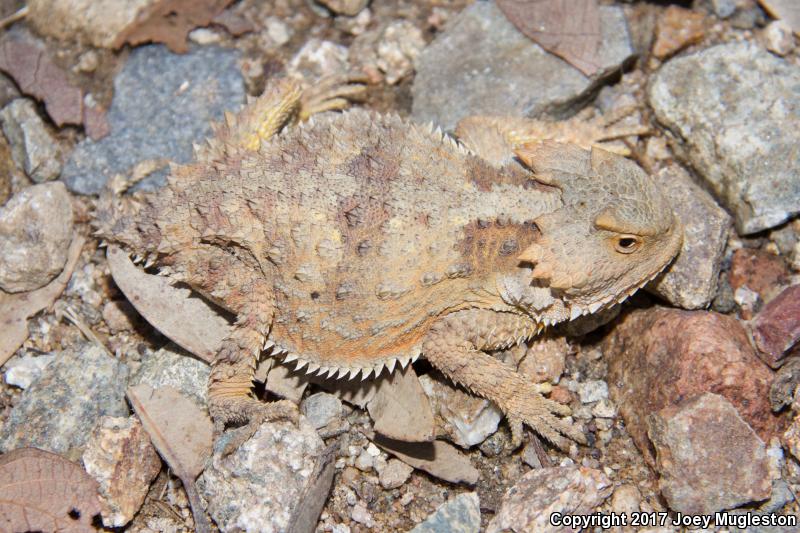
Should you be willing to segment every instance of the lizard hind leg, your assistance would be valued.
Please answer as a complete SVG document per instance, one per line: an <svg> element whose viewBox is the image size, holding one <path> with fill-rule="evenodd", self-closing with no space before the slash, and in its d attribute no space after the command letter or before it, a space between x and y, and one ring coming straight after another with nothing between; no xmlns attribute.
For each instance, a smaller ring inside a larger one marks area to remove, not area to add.
<svg viewBox="0 0 800 533"><path fill-rule="evenodd" d="M585 436L579 428L558 418L570 414L569 408L542 396L540 387L526 379L512 368L482 351L506 348L536 333L540 327L529 317L511 313L472 309L446 315L431 327L423 344L423 352L428 361L452 380L475 393L496 403L507 416L512 433L512 441L515 448L521 444L523 422L547 440L563 450L569 450L569 442L564 436L580 443L586 443Z"/></svg>
<svg viewBox="0 0 800 533"><path fill-rule="evenodd" d="M229 426L242 426L227 432L223 455L229 454L250 438L265 420L287 419L297 423L298 415L297 408L291 401L285 400L267 403L252 397L252 385L257 359L270 329L274 312L274 300L271 286L259 268L219 248L209 245L202 245L179 252L165 260L174 267L174 276L235 314L237 318L229 334L224 340L213 362L208 384L208 408L218 437Z"/></svg>

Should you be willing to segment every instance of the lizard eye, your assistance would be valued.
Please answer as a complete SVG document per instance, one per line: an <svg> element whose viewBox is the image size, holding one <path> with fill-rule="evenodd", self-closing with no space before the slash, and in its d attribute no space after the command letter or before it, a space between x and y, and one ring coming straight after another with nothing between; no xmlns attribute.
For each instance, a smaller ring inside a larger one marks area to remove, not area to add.
<svg viewBox="0 0 800 533"><path fill-rule="evenodd" d="M622 235L615 239L615 250L621 253L628 254L632 253L637 250L640 246L641 242L639 238L635 236L631 235Z"/></svg>

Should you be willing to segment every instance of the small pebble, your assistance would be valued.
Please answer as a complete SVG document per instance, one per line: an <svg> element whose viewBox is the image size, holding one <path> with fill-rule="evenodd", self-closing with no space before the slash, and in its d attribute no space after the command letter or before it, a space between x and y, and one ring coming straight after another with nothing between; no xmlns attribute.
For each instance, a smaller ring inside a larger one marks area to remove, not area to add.
<svg viewBox="0 0 800 533"><path fill-rule="evenodd" d="M402 486L410 478L413 468L400 460L394 459L390 459L380 473L379 479L381 486L385 489L393 489Z"/></svg>
<svg viewBox="0 0 800 533"><path fill-rule="evenodd" d="M593 380L582 383L580 383L577 390L581 403L586 404L596 402L608 398L608 386L606 382L599 380Z"/></svg>
<svg viewBox="0 0 800 533"><path fill-rule="evenodd" d="M370 528L374 526L374 521L370 512L366 508L365 506L359 503L354 506L351 512L351 517L353 520Z"/></svg>
<svg viewBox="0 0 800 533"><path fill-rule="evenodd" d="M372 470L374 466L374 457L369 454L367 450L363 450L360 454L355 461L355 467L362 471L367 472Z"/></svg>
<svg viewBox="0 0 800 533"><path fill-rule="evenodd" d="M769 23L763 31L763 36L766 48L770 51L780 56L787 56L795 47L795 39L791 28L783 20L776 20Z"/></svg>
<svg viewBox="0 0 800 533"><path fill-rule="evenodd" d="M221 36L214 31L207 28L197 28L189 33L189 38L191 41L200 45L206 45L218 43L221 41Z"/></svg>

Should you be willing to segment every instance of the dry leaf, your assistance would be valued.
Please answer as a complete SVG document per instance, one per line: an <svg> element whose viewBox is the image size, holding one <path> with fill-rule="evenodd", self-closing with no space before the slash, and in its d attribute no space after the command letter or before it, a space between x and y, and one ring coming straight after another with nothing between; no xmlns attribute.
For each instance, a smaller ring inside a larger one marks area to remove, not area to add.
<svg viewBox="0 0 800 533"><path fill-rule="evenodd" d="M127 43L133 45L149 42L157 42L166 44L171 50L177 53L184 53L188 51L187 38L189 32L195 28L209 25L233 0L160 0L149 5L138 14L136 22L126 28L117 36L113 47L118 48Z"/></svg>
<svg viewBox="0 0 800 533"><path fill-rule="evenodd" d="M475 484L479 478L480 474L472 465L468 458L462 454L453 446L443 441L438 440L431 442L415 443L392 440L377 434L370 438L375 444L412 467L426 472L438 478L454 483L464 482L470 484Z"/></svg>
<svg viewBox="0 0 800 533"><path fill-rule="evenodd" d="M587 76L591 76L601 68L598 55L601 38L600 14L596 0L497 0L497 5L513 25L522 33L548 51L562 58Z"/></svg>
<svg viewBox="0 0 800 533"><path fill-rule="evenodd" d="M414 442L428 442L433 440L435 427L433 415L429 400L423 389L413 368L409 365L405 370L398 370L394 372L386 379L381 381L376 393L367 406L368 411L374 422L373 426L376 431L387 437L398 440Z"/></svg>
<svg viewBox="0 0 800 533"><path fill-rule="evenodd" d="M189 499L192 508L196 530L201 533L211 530L195 488L195 481L204 468L207 460L211 455L213 440L213 425L207 413L192 400L182 394L173 387L165 386L156 390L144 384L127 388L127 396L135 412L159 453L182 483Z"/></svg>
<svg viewBox="0 0 800 533"><path fill-rule="evenodd" d="M96 140L108 133L108 127L105 117L105 112L99 107L89 108L84 105L83 93L81 89L70 82L65 71L53 62L43 44L27 34L13 33L5 36L0 43L0 70L12 77L22 92L44 102L48 114L56 125L61 126L65 124L84 124L87 133Z"/></svg>
<svg viewBox="0 0 800 533"><path fill-rule="evenodd" d="M22 448L0 456L0 531L82 532L94 532L91 519L101 511L97 493L97 483L79 466L56 454L33 448Z"/></svg>
<svg viewBox="0 0 800 533"><path fill-rule="evenodd" d="M766 11L774 18L784 21L796 34L800 35L800 3L796 0L759 0Z"/></svg>
<svg viewBox="0 0 800 533"><path fill-rule="evenodd" d="M60 275L42 288L30 292L10 294L0 290L0 336L0 367L6 362L28 337L27 318L50 306L63 291L71 276L79 257L85 239L76 234L73 238L69 248L65 265Z"/></svg>
<svg viewBox="0 0 800 533"><path fill-rule="evenodd" d="M108 246L107 259L114 281L138 312L154 327L171 340L189 352L208 362L212 362L221 343L230 330L230 324L200 297L192 297L192 293L189 289L175 288L166 277L147 274L136 267L125 252L114 246Z"/></svg>

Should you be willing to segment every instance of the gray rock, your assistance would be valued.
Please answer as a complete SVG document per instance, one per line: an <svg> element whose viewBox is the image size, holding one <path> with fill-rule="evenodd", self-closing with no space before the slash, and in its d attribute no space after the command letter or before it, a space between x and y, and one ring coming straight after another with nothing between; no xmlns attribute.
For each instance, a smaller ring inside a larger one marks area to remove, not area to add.
<svg viewBox="0 0 800 533"><path fill-rule="evenodd" d="M23 393L18 403L11 411L7 421L0 430L0 451L5 452L18 448L30 446L72 457L79 455L91 432L103 416L127 417L129 413L125 398L128 375L127 366L112 358L100 346L86 344L62 352L45 369L40 378Z"/></svg>
<svg viewBox="0 0 800 533"><path fill-rule="evenodd" d="M165 386L171 386L197 401L201 405L205 406L207 402L207 386L210 373L210 368L208 364L194 357L173 344L168 345L144 358L140 367L131 378L131 386L146 384L156 390Z"/></svg>
<svg viewBox="0 0 800 533"><path fill-rule="evenodd" d="M24 292L40 288L48 283L60 273L66 261L68 248L72 239L73 217L70 196L62 183L47 183L28 187L12 197L0 210L0 289L9 292Z"/></svg>
<svg viewBox="0 0 800 533"><path fill-rule="evenodd" d="M79 143L63 170L62 179L72 191L83 194L97 194L110 176L119 173L127 173L140 161L165 159L165 164L145 180L148 187L160 184L167 173L166 160L185 163L192 159L192 141L198 142L211 135L211 120L222 120L224 110L237 111L245 100L244 83L237 63L238 53L218 47L198 47L183 55L173 54L165 46L151 45L134 48L122 71L114 79L114 98L107 115L111 134L97 142L87 139Z"/></svg>
<svg viewBox="0 0 800 533"><path fill-rule="evenodd" d="M571 529L551 525L550 518L554 513L569 514L590 514L612 493L613 485L603 472L595 469L572 465L537 469L527 473L510 489L506 492L499 510L488 526L487 533L534 531L545 533L565 531Z"/></svg>
<svg viewBox="0 0 800 533"><path fill-rule="evenodd" d="M207 511L222 532L237 531L255 532L287 530L292 514L312 476L317 458L324 452L324 444L312 426L302 419L297 427L290 422L268 423L262 425L252 438L227 457L221 457L220 452L225 439L220 439L217 443L212 457L197 484L198 490L208 503Z"/></svg>
<svg viewBox="0 0 800 533"><path fill-rule="evenodd" d="M301 405L301 411L305 416L307 420L315 429L319 429L342 417L342 403L340 399L330 393L320 392L310 396L303 401Z"/></svg>
<svg viewBox="0 0 800 533"><path fill-rule="evenodd" d="M424 49L417 62L417 72L412 89L413 99L412 116L420 122L432 121L451 131L462 117L479 114L525 116L534 117L544 115L562 116L574 111L584 98L634 54L622 8L611 6L600 7L602 39L599 55L600 71L590 79L561 59L547 52L517 30L506 18L493 2L475 2L454 18L437 38Z"/></svg>
<svg viewBox="0 0 800 533"><path fill-rule="evenodd" d="M435 511L408 533L478 533L480 526L480 508L478 495L474 492L460 494L441 505Z"/></svg>
<svg viewBox="0 0 800 533"><path fill-rule="evenodd" d="M659 487L670 508L686 514L708 514L768 498L772 488L769 469L769 461L764 443L740 416L735 407L723 397L712 393L706 393L673 406L667 407L648 417L648 435L656 449L656 470L660 473Z"/></svg>
<svg viewBox="0 0 800 533"><path fill-rule="evenodd" d="M0 111L0 119L4 133L11 147L13 160L34 182L39 183L55 179L61 172L64 155L60 145L53 135L47 128L37 112L34 103L27 99L15 99Z"/></svg>
<svg viewBox="0 0 800 533"><path fill-rule="evenodd" d="M489 436L496 432L503 415L499 408L488 400L469 394L464 391L432 377L428 373L418 379L430 401L437 423L443 430L449 440L463 448L468 448L481 443Z"/></svg>
<svg viewBox="0 0 800 533"><path fill-rule="evenodd" d="M711 6L715 14L720 18L727 18L734 14L736 10L737 6L736 0L710 0Z"/></svg>
<svg viewBox="0 0 800 533"><path fill-rule="evenodd" d="M685 169L677 165L671 165L662 169L654 176L669 197L674 210L684 229L684 243L678 256L662 275L646 286L647 290L665 299L673 305L686 309L699 309L708 307L716 293L720 269L731 224L731 218L723 209L719 207L711 196L694 182Z"/></svg>
<svg viewBox="0 0 800 533"><path fill-rule="evenodd" d="M723 204L734 214L737 230L745 235L776 226L800 211L800 152L796 148L800 140L800 68L750 43L730 43L712 47L698 53L673 59L665 64L655 75L648 90L650 103L659 121L675 133L678 138L672 148L696 169Z"/></svg>

